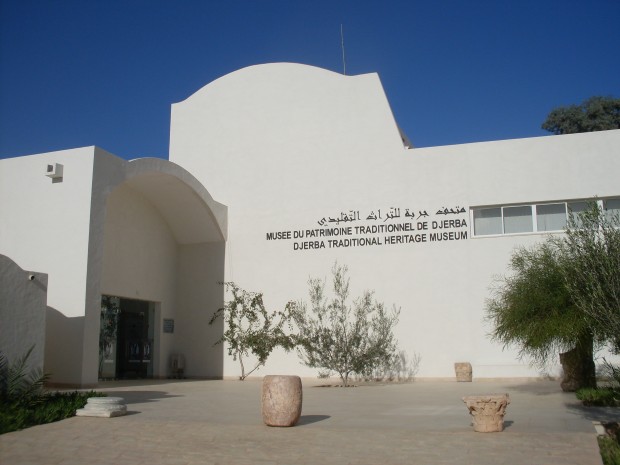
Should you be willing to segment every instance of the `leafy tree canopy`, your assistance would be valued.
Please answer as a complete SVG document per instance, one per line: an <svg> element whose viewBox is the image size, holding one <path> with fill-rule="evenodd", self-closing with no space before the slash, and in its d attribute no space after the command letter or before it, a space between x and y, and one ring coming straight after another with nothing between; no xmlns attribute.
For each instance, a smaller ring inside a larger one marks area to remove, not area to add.
<svg viewBox="0 0 620 465"><path fill-rule="evenodd" d="M620 99L611 97L595 96L585 100L581 105L572 105L555 108L551 111L542 125L542 129L553 133L557 135L608 130L620 128Z"/></svg>
<svg viewBox="0 0 620 465"><path fill-rule="evenodd" d="M530 249L520 248L514 252L510 264L511 276L498 278L493 289L493 296L487 303L487 316L494 326L492 337L506 345L515 344L520 347L521 356L529 356L542 365L558 353L571 350L583 335L587 334L592 323L583 318L582 314L575 306L564 283L561 270L562 264L556 249L549 242Z"/></svg>
<svg viewBox="0 0 620 465"><path fill-rule="evenodd" d="M589 209L579 214L578 221L571 215L564 237L556 237L549 239L564 260L566 265L561 268L564 282L571 299L587 321L591 323L593 332L608 343L616 352L620 353L620 216L612 210L604 210L594 203Z"/></svg>
<svg viewBox="0 0 620 465"><path fill-rule="evenodd" d="M520 354L532 357L534 361L543 364L559 352L566 352L560 356L565 373L562 389L569 390L595 384L593 354L593 346L609 345L615 352L620 352L620 259L620 218L610 210L604 210L594 201L587 210L578 214L570 214L565 234L549 236L546 241L529 249L521 248L514 251L510 264L511 274L496 281L492 296L487 303L487 317L493 325L492 338L506 345L516 344L520 349Z"/></svg>

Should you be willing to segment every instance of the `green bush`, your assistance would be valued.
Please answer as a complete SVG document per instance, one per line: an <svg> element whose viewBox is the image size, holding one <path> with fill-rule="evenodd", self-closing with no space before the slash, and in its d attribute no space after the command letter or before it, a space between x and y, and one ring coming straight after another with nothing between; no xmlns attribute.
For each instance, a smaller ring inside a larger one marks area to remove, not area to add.
<svg viewBox="0 0 620 465"><path fill-rule="evenodd" d="M23 356L12 363L0 351L0 434L27 428L35 425L49 423L73 416L76 410L84 407L89 397L98 396L105 396L105 394L94 392L79 392L47 393L44 389L44 383L50 377L39 369L30 369L28 362L33 346Z"/></svg>
<svg viewBox="0 0 620 465"><path fill-rule="evenodd" d="M385 309L384 304L375 300L373 292L365 291L362 296L350 303L349 298L349 288L348 267L336 264L332 267L333 283L333 295L331 299L326 296L324 280L310 278L309 283L310 306L300 301L293 316L299 331L297 336L298 352L304 364L313 368L319 368L323 374L334 372L340 376L343 385L347 386L351 375L356 374L367 377L372 377L374 371L382 371L381 367L390 366L394 361L393 357L397 349L397 344L392 331L398 321L399 311L395 306L391 312Z"/></svg>
<svg viewBox="0 0 620 465"><path fill-rule="evenodd" d="M613 388L583 388L576 391L577 398L582 401L583 404L587 406L620 406L620 390Z"/></svg>
<svg viewBox="0 0 620 465"><path fill-rule="evenodd" d="M602 460L604 465L620 465L620 443L612 437L599 436L598 442Z"/></svg>
<svg viewBox="0 0 620 465"><path fill-rule="evenodd" d="M42 397L43 393L43 387L50 375L44 374L40 368L31 369L28 360L35 346L32 346L23 356L12 363L10 363L4 354L0 351L0 405L16 405L32 407L38 404Z"/></svg>
<svg viewBox="0 0 620 465"><path fill-rule="evenodd" d="M105 396L105 394L92 391L88 392L79 392L59 392L41 395L37 403L29 405L25 405L21 403L10 403L2 405L0 411L0 434L18 430L41 424L50 423L74 416L77 409L83 408L86 404L89 397L98 397Z"/></svg>

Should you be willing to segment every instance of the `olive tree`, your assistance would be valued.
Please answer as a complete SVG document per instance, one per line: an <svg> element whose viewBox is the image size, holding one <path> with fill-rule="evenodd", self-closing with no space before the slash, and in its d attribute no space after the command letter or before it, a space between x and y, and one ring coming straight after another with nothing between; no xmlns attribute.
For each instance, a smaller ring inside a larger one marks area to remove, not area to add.
<svg viewBox="0 0 620 465"><path fill-rule="evenodd" d="M553 238L552 242L564 259L566 264L561 270L566 288L571 299L587 321L593 326L593 330L613 348L616 352L620 352L620 218L618 214L613 214L611 210L605 211L596 202L592 202L589 208L578 216L569 218L569 225L564 236L559 238Z"/></svg>
<svg viewBox="0 0 620 465"><path fill-rule="evenodd" d="M349 300L349 280L346 266L340 266L336 263L332 270L334 295L329 300L325 292L325 280L314 278L309 279L309 306L302 302L298 303L295 319L298 328L297 341L299 354L304 364L310 367L322 369L324 373L334 372L339 375L344 386L348 385L350 376L354 373L361 374L370 372L374 368L388 362L396 350L396 341L393 334L393 329L398 320L399 311L395 307L390 311L386 310L384 304L376 301L372 291L366 291L351 304Z"/></svg>
<svg viewBox="0 0 620 465"><path fill-rule="evenodd" d="M270 313L266 310L263 300L263 294L244 290L231 281L224 284L233 297L222 307L216 311L209 322L210 325L220 318L224 318L225 331L216 344L226 342L228 346L228 354L240 363L241 374L239 379L243 380L266 363L269 356L278 345L288 351L294 347L294 338L284 330L290 326L295 308L294 303L290 302L285 306L284 310L277 310ZM251 354L256 358L251 368L247 370L244 362Z"/></svg>
<svg viewBox="0 0 620 465"><path fill-rule="evenodd" d="M509 267L510 275L497 278L492 288L492 296L487 302L487 317L493 325L491 337L505 345L517 345L521 357L530 357L536 364L543 365L561 353L568 354L561 357L565 370L565 377L562 384L563 390L574 390L580 387L593 387L595 383L595 367L593 359L593 344L592 321L586 318L572 300L565 284L562 272L563 261L556 247L550 241L532 248L518 248L512 255Z"/></svg>
<svg viewBox="0 0 620 465"><path fill-rule="evenodd" d="M530 356L536 362L543 364L560 351L560 360L564 369L563 389L568 390L595 386L594 348L607 344L618 352L620 348L620 220L602 209L593 201L589 208L578 215L571 213L564 234L548 237L546 241L530 249L520 248L513 253L509 266L510 275L497 279L492 289L492 296L487 303L487 317L493 324L492 337L506 345L515 344L520 347L520 354Z"/></svg>

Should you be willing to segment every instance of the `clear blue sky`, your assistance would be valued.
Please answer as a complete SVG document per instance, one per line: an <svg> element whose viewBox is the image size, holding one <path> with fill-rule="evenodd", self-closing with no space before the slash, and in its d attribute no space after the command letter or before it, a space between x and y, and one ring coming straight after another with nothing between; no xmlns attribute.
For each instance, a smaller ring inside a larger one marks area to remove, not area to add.
<svg viewBox="0 0 620 465"><path fill-rule="evenodd" d="M428 0L424 1L254 0L37 0L0 0L0 158L91 145L96 145L124 158L151 156L168 157L170 104L183 100L209 82L242 67L267 62L301 62L342 73L343 68L339 25L344 27L347 75L378 72L397 121L417 147L546 135L539 127L550 110L556 106L580 102L591 95L620 95L620 0Z"/></svg>

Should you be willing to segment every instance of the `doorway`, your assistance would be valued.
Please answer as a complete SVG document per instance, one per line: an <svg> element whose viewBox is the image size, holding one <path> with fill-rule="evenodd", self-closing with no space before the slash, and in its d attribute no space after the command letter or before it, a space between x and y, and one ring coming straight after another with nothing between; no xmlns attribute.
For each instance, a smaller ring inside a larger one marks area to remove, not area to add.
<svg viewBox="0 0 620 465"><path fill-rule="evenodd" d="M99 379L134 379L151 378L153 374L154 324L155 303L146 301L103 295L102 300L100 341L99 347L100 353Z"/></svg>

